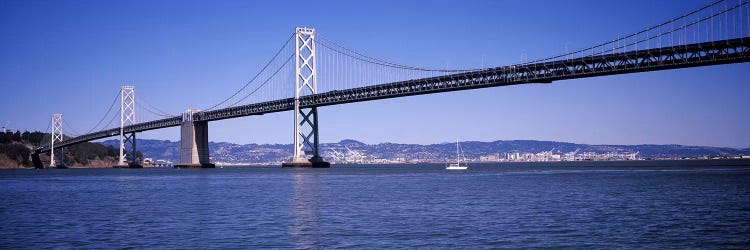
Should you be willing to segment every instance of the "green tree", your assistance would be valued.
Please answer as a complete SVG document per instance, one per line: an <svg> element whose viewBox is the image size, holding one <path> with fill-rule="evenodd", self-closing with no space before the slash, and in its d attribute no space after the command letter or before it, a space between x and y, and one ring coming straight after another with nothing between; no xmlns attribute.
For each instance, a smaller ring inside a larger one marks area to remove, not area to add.
<svg viewBox="0 0 750 250"><path fill-rule="evenodd" d="M30 158L31 150L24 145L14 144L0 144L0 154L4 154L10 159L16 162L21 165L28 166L30 165L29 156Z"/></svg>
<svg viewBox="0 0 750 250"><path fill-rule="evenodd" d="M63 157L63 161L66 166L70 166L75 164L76 162L74 157L71 157L66 154L64 154Z"/></svg>
<svg viewBox="0 0 750 250"><path fill-rule="evenodd" d="M28 142L29 140L30 132L28 131L24 131L21 135L22 139L24 142Z"/></svg>
<svg viewBox="0 0 750 250"><path fill-rule="evenodd" d="M112 157L119 157L119 150L116 148L112 146L107 146L107 156Z"/></svg>
<svg viewBox="0 0 750 250"><path fill-rule="evenodd" d="M15 131L17 132L13 133L12 137L12 141L18 142L22 142L23 140L22 141L22 136L20 132L21 131Z"/></svg>
<svg viewBox="0 0 750 250"><path fill-rule="evenodd" d="M32 144L36 146L40 146L39 145L47 134L46 133L38 132L34 132L30 133L28 141Z"/></svg>
<svg viewBox="0 0 750 250"><path fill-rule="evenodd" d="M8 132L0 131L0 143L10 143L12 140L12 133Z"/></svg>

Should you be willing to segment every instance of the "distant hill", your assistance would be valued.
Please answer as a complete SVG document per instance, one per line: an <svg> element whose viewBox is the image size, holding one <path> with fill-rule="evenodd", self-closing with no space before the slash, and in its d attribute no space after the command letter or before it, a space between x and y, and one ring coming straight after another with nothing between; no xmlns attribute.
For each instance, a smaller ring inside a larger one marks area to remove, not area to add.
<svg viewBox="0 0 750 250"><path fill-rule="evenodd" d="M467 141L460 143L466 158L476 158L490 154L522 152L535 153L550 151L563 154L574 151L600 153L629 153L638 152L642 158L660 158L718 156L729 156L750 155L750 148L743 149L720 147L670 145L597 145L579 144L563 142L524 140L501 140L490 142ZM321 152L324 156L330 156L334 150L338 152L346 152L350 149L364 154L371 159L425 159L442 160L455 158L455 143L432 144L428 145L410 144L384 143L370 145L354 140L348 139L335 143L327 143L321 144ZM211 162L246 163L280 162L288 160L292 154L292 144L248 144L242 145L223 142L209 142ZM137 143L139 151L143 153L144 157L168 160L175 162L179 160L180 141L139 139ZM114 140L108 140L100 143L106 146L118 147L120 141Z"/></svg>

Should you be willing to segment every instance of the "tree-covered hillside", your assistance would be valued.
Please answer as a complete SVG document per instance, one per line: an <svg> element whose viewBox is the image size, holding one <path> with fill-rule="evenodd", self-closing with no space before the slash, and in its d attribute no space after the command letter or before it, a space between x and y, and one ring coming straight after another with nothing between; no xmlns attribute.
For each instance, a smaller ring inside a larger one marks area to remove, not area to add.
<svg viewBox="0 0 750 250"><path fill-rule="evenodd" d="M0 168L24 168L33 167L31 160L32 149L41 145L47 145L50 141L50 134L41 132L17 131L13 132L8 131L4 132L0 132ZM64 148L64 161L65 166L95 167L110 167L115 164L119 155L119 150L111 146L106 146L96 143L91 143L87 142ZM50 153L39 155L43 162L49 163Z"/></svg>

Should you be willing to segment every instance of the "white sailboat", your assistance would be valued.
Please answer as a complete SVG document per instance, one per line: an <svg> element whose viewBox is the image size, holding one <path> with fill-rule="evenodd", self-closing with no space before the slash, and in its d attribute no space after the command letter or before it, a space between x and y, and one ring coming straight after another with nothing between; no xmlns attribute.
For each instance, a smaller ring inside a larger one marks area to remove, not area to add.
<svg viewBox="0 0 750 250"><path fill-rule="evenodd" d="M456 143L457 153L457 163L455 164L449 164L446 168L446 170L466 170L468 167L465 162L464 165L461 165L460 158L461 158L460 151L460 146L458 140L458 138Z"/></svg>

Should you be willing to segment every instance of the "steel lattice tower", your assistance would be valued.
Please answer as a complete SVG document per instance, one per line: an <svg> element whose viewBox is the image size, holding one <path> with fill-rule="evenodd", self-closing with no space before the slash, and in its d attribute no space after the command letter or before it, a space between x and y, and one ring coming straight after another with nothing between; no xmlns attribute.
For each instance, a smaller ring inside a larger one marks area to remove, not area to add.
<svg viewBox="0 0 750 250"><path fill-rule="evenodd" d="M126 160L126 156L129 156L130 162L135 162L135 152L136 151L135 142L136 138L134 133L124 134L124 127L130 125L136 124L135 97L135 91L134 86L122 86L120 95L121 97L120 122L120 148L119 165L127 165ZM132 151L129 155L125 149L126 143L130 144Z"/></svg>
<svg viewBox="0 0 750 250"><path fill-rule="evenodd" d="M51 154L50 167L56 167L55 154L55 147L54 149L55 142L63 142L63 125L62 114L53 114L51 122L52 130L50 146L51 149L50 154ZM61 162L63 162L64 156L61 151Z"/></svg>
<svg viewBox="0 0 750 250"><path fill-rule="evenodd" d="M315 37L315 30L310 28L296 28L295 35L295 88L294 111L294 145L292 163L306 163L311 161L304 156L308 154L312 155L312 162L322 161L319 155L318 121L317 108L314 107L304 110L300 108L300 96L317 94L317 87Z"/></svg>

